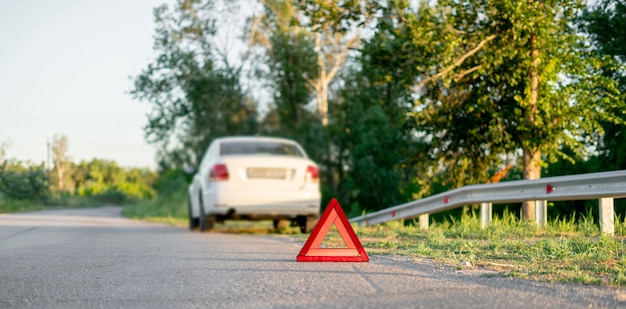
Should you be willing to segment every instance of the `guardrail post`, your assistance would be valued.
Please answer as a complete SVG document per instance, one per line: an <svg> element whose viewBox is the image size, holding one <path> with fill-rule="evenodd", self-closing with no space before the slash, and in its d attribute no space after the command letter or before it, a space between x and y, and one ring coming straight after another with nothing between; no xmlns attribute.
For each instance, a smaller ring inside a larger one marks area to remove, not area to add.
<svg viewBox="0 0 626 309"><path fill-rule="evenodd" d="M480 209L481 227L481 228L485 229L492 220L492 203L481 203Z"/></svg>
<svg viewBox="0 0 626 309"><path fill-rule="evenodd" d="M601 232L610 235L614 235L614 198L599 198L599 217Z"/></svg>
<svg viewBox="0 0 626 309"><path fill-rule="evenodd" d="M429 224L429 214L423 214L418 216L420 229L424 230L428 230Z"/></svg>
<svg viewBox="0 0 626 309"><path fill-rule="evenodd" d="M537 226L543 228L546 226L547 222L547 201L545 200L538 200L536 201L535 202L535 219Z"/></svg>

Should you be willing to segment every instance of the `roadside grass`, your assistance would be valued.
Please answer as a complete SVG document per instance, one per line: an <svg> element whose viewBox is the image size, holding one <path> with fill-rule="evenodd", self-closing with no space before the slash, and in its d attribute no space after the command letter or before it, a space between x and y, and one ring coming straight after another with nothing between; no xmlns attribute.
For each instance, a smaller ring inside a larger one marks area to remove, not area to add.
<svg viewBox="0 0 626 309"><path fill-rule="evenodd" d="M122 211L122 215L128 218L138 220L142 220L150 222L166 224L179 227L183 227L188 226L187 199L185 190L176 190L170 193L162 195L154 199L130 204L124 207Z"/></svg>
<svg viewBox="0 0 626 309"><path fill-rule="evenodd" d="M104 204L87 197L61 195L48 197L45 201L31 200L22 200L7 198L0 194L0 213L8 213L32 211L67 208L73 208L96 207L101 206Z"/></svg>
<svg viewBox="0 0 626 309"><path fill-rule="evenodd" d="M392 255L401 255L431 260L443 265L455 267L459 269L476 269L491 270L496 275L552 282L567 282L598 285L619 286L626 286L626 246L623 232L625 224L623 220L616 222L618 237L601 236L599 228L589 215L576 222L573 218L563 218L549 222L545 229L536 229L533 224L521 221L511 214L505 214L501 217L495 217L490 225L484 229L480 229L480 220L478 216L466 215L457 221L431 224L427 231L420 230L412 221L407 225L400 221L368 227L358 227L354 229L369 254Z"/></svg>

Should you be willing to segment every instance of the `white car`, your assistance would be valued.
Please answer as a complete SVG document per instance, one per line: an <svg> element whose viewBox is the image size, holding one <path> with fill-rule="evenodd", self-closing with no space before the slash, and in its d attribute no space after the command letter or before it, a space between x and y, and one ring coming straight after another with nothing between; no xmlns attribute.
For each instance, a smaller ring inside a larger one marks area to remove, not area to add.
<svg viewBox="0 0 626 309"><path fill-rule="evenodd" d="M241 137L218 138L213 141L205 154L189 188L189 224L191 231L197 228L202 232L212 229L215 223L230 219L245 220L273 220L275 228L291 225L299 226L302 233L307 233L311 231L319 219L321 198L318 166L308 158L304 150L296 142L287 139L266 137Z"/></svg>

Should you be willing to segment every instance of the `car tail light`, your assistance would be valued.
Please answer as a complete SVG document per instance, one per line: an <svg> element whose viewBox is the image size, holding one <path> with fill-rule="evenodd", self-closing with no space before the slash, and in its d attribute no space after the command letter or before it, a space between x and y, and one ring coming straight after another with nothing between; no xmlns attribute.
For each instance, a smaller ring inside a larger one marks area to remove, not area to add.
<svg viewBox="0 0 626 309"><path fill-rule="evenodd" d="M212 169L210 175L210 181L226 181L229 179L229 175L228 170L225 164L217 164L212 167Z"/></svg>
<svg viewBox="0 0 626 309"><path fill-rule="evenodd" d="M319 182L319 171L317 167L312 166L308 166L306 172L305 176L305 180L308 182Z"/></svg>

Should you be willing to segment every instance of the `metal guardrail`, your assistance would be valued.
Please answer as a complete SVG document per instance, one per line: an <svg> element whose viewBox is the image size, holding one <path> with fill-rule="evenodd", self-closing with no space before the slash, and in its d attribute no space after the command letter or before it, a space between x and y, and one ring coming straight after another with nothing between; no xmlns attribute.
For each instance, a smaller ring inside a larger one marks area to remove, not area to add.
<svg viewBox="0 0 626 309"><path fill-rule="evenodd" d="M467 205L486 203L496 203L500 204L533 201L585 200L606 198L626 198L626 170L563 176L545 178L534 180L520 180L489 184L469 185L425 198L392 207L350 219L351 223L356 223L361 226L382 223L393 220L414 218L426 214L431 214ZM612 221L612 199L610 204L611 210L610 215Z"/></svg>

